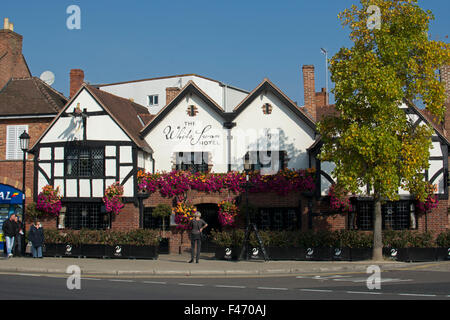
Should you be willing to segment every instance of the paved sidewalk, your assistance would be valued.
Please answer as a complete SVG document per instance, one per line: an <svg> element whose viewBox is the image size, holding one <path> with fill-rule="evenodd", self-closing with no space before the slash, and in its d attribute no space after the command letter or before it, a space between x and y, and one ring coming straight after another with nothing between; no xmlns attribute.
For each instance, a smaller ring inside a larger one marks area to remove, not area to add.
<svg viewBox="0 0 450 320"><path fill-rule="evenodd" d="M39 259L14 257L9 259L0 259L0 272L35 273L65 274L68 266L77 264L85 275L124 276L134 277L145 276L241 276L297 274L329 272L365 272L369 265L376 264L383 270L415 269L422 270L450 271L450 262L407 263L391 261L375 262L371 261L355 262L337 262L281 261L241 261L237 262L216 260L211 257L204 256L199 263L188 264L189 255L160 255L158 260L103 259L71 258L47 258Z"/></svg>

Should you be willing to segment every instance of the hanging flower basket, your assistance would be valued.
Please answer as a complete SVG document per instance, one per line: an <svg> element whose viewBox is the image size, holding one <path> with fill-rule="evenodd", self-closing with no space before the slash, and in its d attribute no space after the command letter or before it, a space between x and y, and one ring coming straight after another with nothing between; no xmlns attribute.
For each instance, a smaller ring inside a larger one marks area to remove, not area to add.
<svg viewBox="0 0 450 320"><path fill-rule="evenodd" d="M175 216L175 222L177 225L176 229L179 229L186 230L190 228L190 222L194 219L194 215L197 211L195 207L191 204L190 203L178 202L176 206L176 207L173 208L173 212Z"/></svg>
<svg viewBox="0 0 450 320"><path fill-rule="evenodd" d="M237 207L236 202L234 199L228 199L220 202L218 205L219 208L218 217L220 224L224 227L228 226L229 227L234 227L236 222L236 217L239 212L239 208Z"/></svg>
<svg viewBox="0 0 450 320"><path fill-rule="evenodd" d="M345 195L346 193L338 189L334 183L329 189L328 194L330 198L330 207L332 210L344 213L353 211L352 210L352 206L349 198Z"/></svg>
<svg viewBox="0 0 450 320"><path fill-rule="evenodd" d="M123 195L124 192L123 187L119 182L115 182L115 183L108 187L105 192L105 196L103 197L103 201L105 205L106 209L106 211L110 213L119 214L123 208L124 206L122 199Z"/></svg>
<svg viewBox="0 0 450 320"><path fill-rule="evenodd" d="M42 212L58 216L60 212L62 207L61 202L61 196L59 196L59 186L55 190L52 185L47 185L43 187L41 192L39 193L36 205L36 209Z"/></svg>
<svg viewBox="0 0 450 320"><path fill-rule="evenodd" d="M435 194L437 190L436 186L430 184L427 188L428 195L424 202L422 202L419 200L417 200L417 206L420 211L426 213L431 211L432 209L437 207L439 202L438 196Z"/></svg>

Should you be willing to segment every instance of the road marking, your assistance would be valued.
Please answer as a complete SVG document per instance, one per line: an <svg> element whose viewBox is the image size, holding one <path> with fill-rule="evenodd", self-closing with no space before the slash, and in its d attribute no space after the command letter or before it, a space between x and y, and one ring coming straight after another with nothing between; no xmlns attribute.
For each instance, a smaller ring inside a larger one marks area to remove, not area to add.
<svg viewBox="0 0 450 320"><path fill-rule="evenodd" d="M242 288L240 289L246 288L245 286L241 286L225 285L215 285L215 287L224 288Z"/></svg>
<svg viewBox="0 0 450 320"><path fill-rule="evenodd" d="M185 283L178 283L178 285L187 286L195 286L202 287L205 285L201 284L197 284Z"/></svg>
<svg viewBox="0 0 450 320"><path fill-rule="evenodd" d="M416 294L402 293L398 295L405 296L412 296L427 297L436 297L436 295L432 294Z"/></svg>
<svg viewBox="0 0 450 320"><path fill-rule="evenodd" d="M102 280L104 279L94 278L80 278L83 280L95 280L100 281L98 280Z"/></svg>
<svg viewBox="0 0 450 320"><path fill-rule="evenodd" d="M266 287L257 287L257 289L268 290L289 290L286 288L282 288Z"/></svg>
<svg viewBox="0 0 450 320"><path fill-rule="evenodd" d="M167 284L167 282L157 281L143 281L143 283L154 284Z"/></svg>
<svg viewBox="0 0 450 320"><path fill-rule="evenodd" d="M133 280L118 279L111 279L108 281L121 282L136 282Z"/></svg>
<svg viewBox="0 0 450 320"><path fill-rule="evenodd" d="M328 290L316 289L300 289L301 291L314 292L333 292L332 290Z"/></svg>
<svg viewBox="0 0 450 320"><path fill-rule="evenodd" d="M17 275L22 276L29 276L36 277L40 277L40 275L34 274L30 274L22 273Z"/></svg>
<svg viewBox="0 0 450 320"><path fill-rule="evenodd" d="M383 293L377 292L366 292L350 291L346 291L346 293L353 294L371 294L378 295Z"/></svg>

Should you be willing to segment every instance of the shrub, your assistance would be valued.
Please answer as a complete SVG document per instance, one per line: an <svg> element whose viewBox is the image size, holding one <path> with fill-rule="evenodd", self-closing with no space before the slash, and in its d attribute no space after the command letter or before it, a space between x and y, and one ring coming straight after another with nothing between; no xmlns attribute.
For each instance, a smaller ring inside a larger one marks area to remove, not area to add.
<svg viewBox="0 0 450 320"><path fill-rule="evenodd" d="M450 247L450 230L446 230L448 231L443 232L437 236L436 243L438 247Z"/></svg>

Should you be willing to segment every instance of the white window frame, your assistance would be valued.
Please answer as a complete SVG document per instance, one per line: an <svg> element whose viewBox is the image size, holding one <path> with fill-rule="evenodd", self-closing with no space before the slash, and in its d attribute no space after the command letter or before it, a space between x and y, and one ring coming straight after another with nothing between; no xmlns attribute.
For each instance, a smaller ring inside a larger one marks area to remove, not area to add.
<svg viewBox="0 0 450 320"><path fill-rule="evenodd" d="M148 95L148 106L150 107L154 106L158 106L159 104L159 95L157 94L151 94L153 95ZM154 101L154 97L157 97L158 103L155 104ZM150 103L150 97L153 97L153 103Z"/></svg>
<svg viewBox="0 0 450 320"><path fill-rule="evenodd" d="M23 160L23 152L20 145L20 136L24 130L28 133L29 131L28 125L7 125L6 130L6 149L5 156L6 160Z"/></svg>

